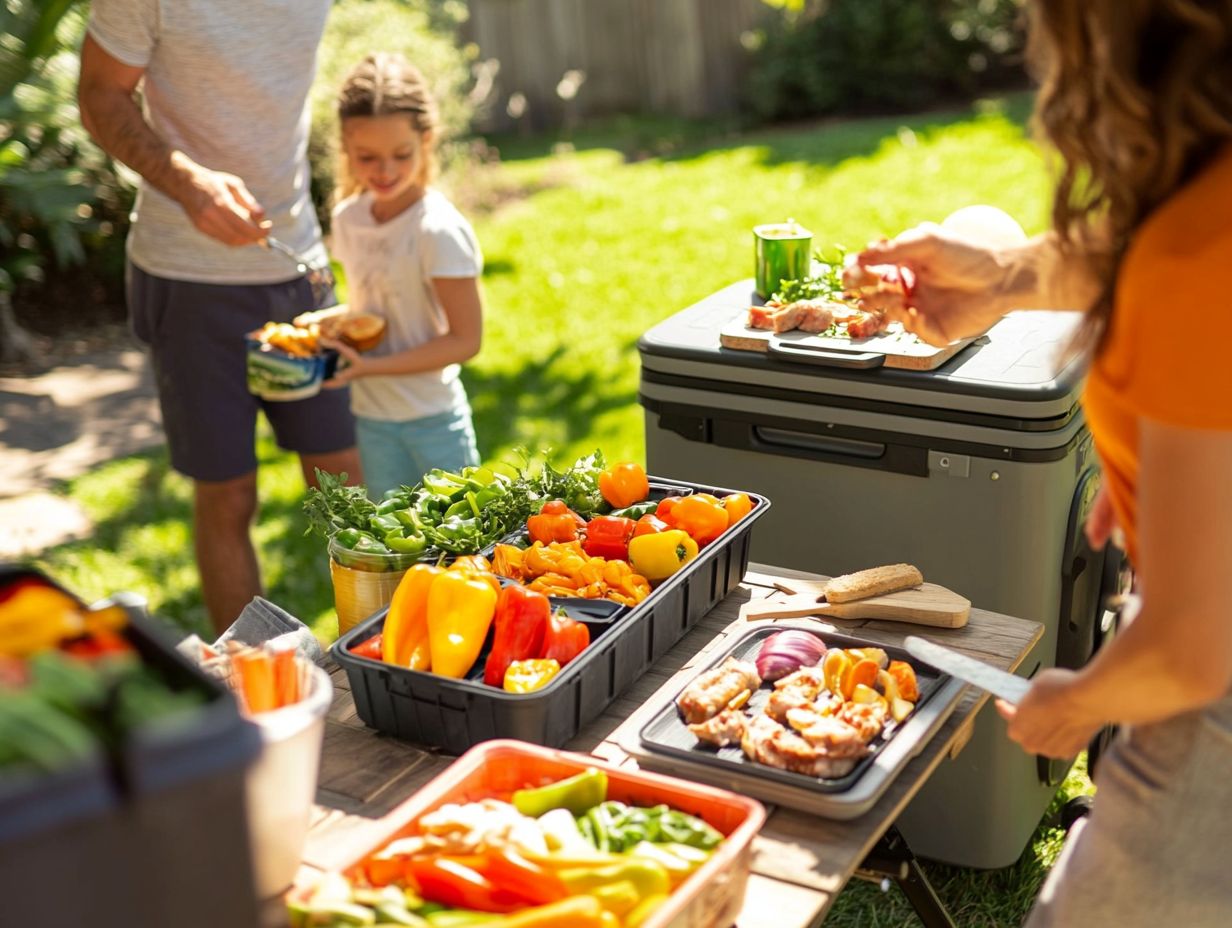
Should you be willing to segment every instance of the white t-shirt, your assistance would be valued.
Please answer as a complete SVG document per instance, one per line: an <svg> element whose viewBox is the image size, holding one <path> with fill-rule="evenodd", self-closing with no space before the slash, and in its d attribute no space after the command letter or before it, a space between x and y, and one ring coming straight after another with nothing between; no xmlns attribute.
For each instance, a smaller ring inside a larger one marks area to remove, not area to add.
<svg viewBox="0 0 1232 928"><path fill-rule="evenodd" d="M472 226L442 193L430 188L421 200L388 222L378 224L371 214L372 196L364 191L343 201L334 209L331 248L346 272L349 307L384 316L387 321L386 337L370 354L377 356L396 353L421 344L446 332L449 326L432 284L432 278L478 278L483 268L483 258ZM364 377L351 382L351 407L357 416L386 421L406 421L446 412L468 410L467 398L459 377L459 364L436 371L405 375Z"/></svg>
<svg viewBox="0 0 1232 928"><path fill-rule="evenodd" d="M309 193L309 171L306 157L309 123L307 98L316 68L316 53L331 3L325 0L91 0L89 33L105 52L125 64L144 69L143 97L147 121L161 138L203 166L239 176L273 221L273 235L311 258L324 260L325 254ZM228 284L255 284L285 281L297 276L293 263L257 245L230 247L197 231L180 205L143 182L138 195L127 249L133 262L148 273L173 279Z"/></svg>

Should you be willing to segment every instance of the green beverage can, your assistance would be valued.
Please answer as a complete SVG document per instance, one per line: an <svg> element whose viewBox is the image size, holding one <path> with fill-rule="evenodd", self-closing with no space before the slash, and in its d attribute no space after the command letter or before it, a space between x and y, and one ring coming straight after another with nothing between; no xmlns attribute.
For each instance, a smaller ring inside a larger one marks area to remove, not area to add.
<svg viewBox="0 0 1232 928"><path fill-rule="evenodd" d="M754 226L755 274L755 288L759 298L768 299L779 290L782 281L799 279L807 276L810 270L812 233L790 218L786 223L766 224Z"/></svg>

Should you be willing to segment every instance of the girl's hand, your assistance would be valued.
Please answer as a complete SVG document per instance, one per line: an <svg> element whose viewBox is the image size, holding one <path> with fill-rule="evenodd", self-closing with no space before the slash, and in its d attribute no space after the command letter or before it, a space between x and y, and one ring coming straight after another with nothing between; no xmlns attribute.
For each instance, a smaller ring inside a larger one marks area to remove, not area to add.
<svg viewBox="0 0 1232 928"><path fill-rule="evenodd" d="M1021 703L1016 707L1002 700L996 700L997 711L1008 721L1008 736L1029 753L1058 758L1069 759L1084 750L1105 721L1090 717L1080 706L1075 696L1075 684L1078 675L1073 671L1053 668L1043 671L1036 676Z"/></svg>
<svg viewBox="0 0 1232 928"><path fill-rule="evenodd" d="M336 389L346 386L353 380L368 375L367 365L361 354L346 343L322 337L319 342L322 347L337 350L340 356L339 365L336 369L333 377L322 384L324 388Z"/></svg>
<svg viewBox="0 0 1232 928"><path fill-rule="evenodd" d="M915 282L909 293L890 290L868 294L863 301L867 307L885 312L930 345L943 346L957 339L981 334L998 321L1010 307L1004 298L1007 279L1006 264L999 251L961 238L935 224L926 223L887 241L875 242L855 257L856 264L864 267L886 265L908 268L914 273Z"/></svg>

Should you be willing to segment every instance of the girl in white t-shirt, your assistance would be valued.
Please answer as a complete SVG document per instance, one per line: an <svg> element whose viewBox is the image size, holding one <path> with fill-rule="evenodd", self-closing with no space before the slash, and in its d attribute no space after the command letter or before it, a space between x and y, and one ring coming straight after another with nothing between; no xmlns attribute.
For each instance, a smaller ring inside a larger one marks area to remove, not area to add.
<svg viewBox="0 0 1232 928"><path fill-rule="evenodd" d="M345 269L350 307L386 318L386 336L376 348L363 355L335 342L344 362L328 386L351 385L351 407L357 418L357 440L369 493L376 498L395 486L415 484L430 468L456 469L479 462L469 403L459 376L459 365L479 353L482 333L482 308L478 282L483 258L471 226L442 193L428 186L435 172L434 148L439 124L437 110L422 73L399 56L380 53L367 58L346 77L337 101L342 143L339 192L342 198L333 211L332 250Z"/></svg>

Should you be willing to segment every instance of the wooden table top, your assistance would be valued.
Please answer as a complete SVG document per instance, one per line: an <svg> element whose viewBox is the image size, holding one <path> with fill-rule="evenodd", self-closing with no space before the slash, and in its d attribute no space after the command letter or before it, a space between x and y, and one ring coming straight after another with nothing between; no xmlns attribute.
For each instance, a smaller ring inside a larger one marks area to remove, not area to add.
<svg viewBox="0 0 1232 928"><path fill-rule="evenodd" d="M832 821L785 808L768 807L769 817L755 844L754 864L739 928L819 925L834 899L866 855L940 763L960 751L969 737L975 714L987 700L987 694L968 688L956 709L925 749L911 760L870 812L850 822ZM338 667L331 673L336 693L326 724L316 806L299 879L310 880L322 870L342 868L354 860L357 850L371 847L381 832L379 820L449 765L454 758L371 731L358 719L345 673ZM619 747L620 736L639 730L652 713L679 690L724 642L752 627L740 615L746 602L785 595L774 586L776 581L821 580L819 575L753 564L741 586L720 603L642 677L564 747L620 765L636 763ZM930 637L1003 669L1014 670L1044 631L1039 624L973 608L969 623L961 629L935 629L874 620L828 622L837 629L889 645L899 645L906 634L923 632Z"/></svg>

